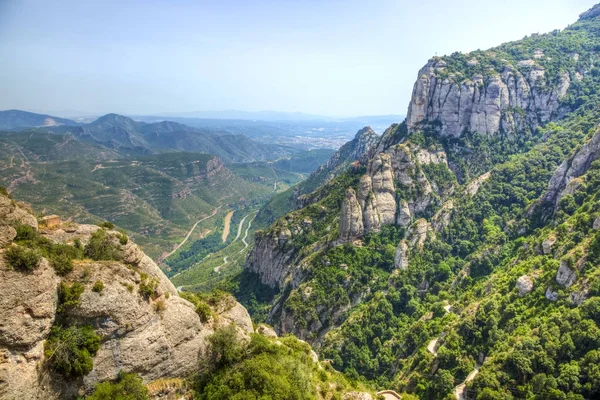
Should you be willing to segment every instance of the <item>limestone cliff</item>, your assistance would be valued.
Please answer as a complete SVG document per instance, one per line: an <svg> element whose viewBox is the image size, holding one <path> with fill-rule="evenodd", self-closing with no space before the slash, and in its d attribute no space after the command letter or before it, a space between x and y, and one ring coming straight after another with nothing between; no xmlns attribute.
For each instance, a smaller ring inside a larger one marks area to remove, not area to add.
<svg viewBox="0 0 600 400"><path fill-rule="evenodd" d="M434 126L440 136L458 137L467 132L476 132L489 135L501 132L514 133L528 129L534 131L541 124L556 120L565 113L561 108L561 99L566 95L571 83L571 75L566 71L556 78L546 76L546 69L532 53L532 59L521 60L514 64L504 60L498 60L497 67L490 67L481 72L458 71L450 70L447 61L440 57L433 58L419 71L408 110L407 121L409 132L417 131L427 124ZM468 62L474 66L481 62L476 56Z"/></svg>
<svg viewBox="0 0 600 400"><path fill-rule="evenodd" d="M347 241L358 238L370 232L379 232L384 225L408 226L415 215L425 213L433 203L448 196L454 188L442 188L432 178L428 178L423 167L431 164L440 165L447 168L447 159L444 150L423 149L416 145L409 143L393 144L385 134L381 139L386 142L388 147L377 145L381 152L374 154L373 158L368 161L366 174L361 177L358 189L355 194L353 190L347 194L342 206L339 225L339 237L341 241Z"/></svg>
<svg viewBox="0 0 600 400"><path fill-rule="evenodd" d="M571 157L565 160L555 171L548 185L548 189L542 199L542 204L551 205L555 210L564 196L574 193L582 183L580 177L585 174L590 167L592 163L600 158L600 131L599 131Z"/></svg>
<svg viewBox="0 0 600 400"><path fill-rule="evenodd" d="M219 316L203 323L191 303L179 297L175 288L152 260L130 241L125 244L119 243L117 231L107 231L122 255L122 261L75 260L73 270L60 278L48 260L42 258L38 266L30 273L13 269L5 259L5 254L15 236L14 224L21 223L37 227L37 219L5 196L0 195L0 237L4 238L0 246L0 362L0 399L52 399L76 397L89 392L97 382L114 379L120 371L138 373L146 383L165 378L185 378L194 372L205 353L208 336L221 326L234 322L240 335L247 335L254 330L247 311L231 298L214 310ZM44 353L44 344L53 325L60 320L60 324L90 325L101 338L100 348L94 358L92 371L81 379L67 379L52 370ZM39 229L42 237L56 243L72 245L77 241L85 245L99 227L69 223L50 229ZM76 305L61 315L57 287L61 281L67 284L79 283L85 288ZM143 282L155 282L151 297L145 297L141 291ZM94 288L99 281L103 287L99 290Z"/></svg>

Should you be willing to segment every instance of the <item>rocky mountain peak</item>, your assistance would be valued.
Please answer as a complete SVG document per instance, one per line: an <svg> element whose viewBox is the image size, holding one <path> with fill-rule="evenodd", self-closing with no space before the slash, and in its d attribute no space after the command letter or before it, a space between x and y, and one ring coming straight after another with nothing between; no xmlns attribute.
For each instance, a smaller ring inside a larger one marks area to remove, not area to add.
<svg viewBox="0 0 600 400"><path fill-rule="evenodd" d="M600 3L595 5L584 13L580 14L579 19L581 20L585 20L594 19L600 16Z"/></svg>

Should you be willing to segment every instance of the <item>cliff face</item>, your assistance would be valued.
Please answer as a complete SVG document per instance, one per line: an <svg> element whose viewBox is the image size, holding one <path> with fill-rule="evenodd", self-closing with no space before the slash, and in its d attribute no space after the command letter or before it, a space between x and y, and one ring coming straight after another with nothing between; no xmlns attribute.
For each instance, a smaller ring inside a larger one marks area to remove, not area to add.
<svg viewBox="0 0 600 400"><path fill-rule="evenodd" d="M388 148L382 148L382 152L378 153L368 162L366 174L361 177L357 192L349 188L343 204L339 224L339 237L341 241L347 241L358 238L370 232L379 232L384 225L396 225L402 227L408 226L413 219L414 215L424 213L436 199L444 198L454 189L439 187L436 182L427 177L423 168L430 165L438 165L447 168L447 159L444 150L437 150L423 149L413 144L396 144L390 143ZM387 140L385 134L381 141Z"/></svg>
<svg viewBox="0 0 600 400"><path fill-rule="evenodd" d="M590 167L592 163L600 158L600 130L594 136L569 158L565 160L555 171L548 185L548 189L542 199L542 204L549 204L556 210L561 201L566 195L573 194L578 189L582 182L580 177L585 174Z"/></svg>
<svg viewBox="0 0 600 400"><path fill-rule="evenodd" d="M444 59L437 57L430 60L419 72L414 88L407 116L407 123L410 131L417 131L425 124L435 124L438 132L441 136L459 137L465 132L476 132L491 135L499 132L514 133L528 128L533 131L541 124L558 119L562 113L560 100L566 95L571 83L571 78L569 72L563 72L559 75L556 83L550 84L544 67L534 59L522 60L514 65L505 60L503 66L497 69L491 68L483 72L470 75L458 72L449 72L447 63ZM480 62L474 57L469 63L475 65Z"/></svg>
<svg viewBox="0 0 600 400"><path fill-rule="evenodd" d="M124 245L119 244L123 261L75 260L73 271L60 278L45 257L31 273L13 269L3 257L15 236L13 225L17 222L37 226L37 222L31 214L15 205L7 197L0 195L0 230L6 239L0 249L0 369L0 399L54 399L79 396L91 390L97 382L115 379L119 371L138 373L146 383L165 378L185 378L194 372L205 354L207 339L218 327L235 323L240 336L245 336L254 331L247 311L232 299L225 300L215 311L220 316L203 323L191 303L179 297L174 287L154 262L130 241ZM44 352L44 345L52 327L60 318L60 324L81 326L89 324L101 338L101 346L93 360L93 370L81 379L69 380L51 370ZM84 246L98 226L70 224L48 230L40 230L41 236L55 243L72 244L78 239ZM84 289L77 304L61 315L57 286L61 281L67 284L81 283ZM150 298L143 297L141 290L143 282L156 282ZM93 289L97 282L102 282L103 288L99 291ZM118 232L109 231L117 244Z"/></svg>

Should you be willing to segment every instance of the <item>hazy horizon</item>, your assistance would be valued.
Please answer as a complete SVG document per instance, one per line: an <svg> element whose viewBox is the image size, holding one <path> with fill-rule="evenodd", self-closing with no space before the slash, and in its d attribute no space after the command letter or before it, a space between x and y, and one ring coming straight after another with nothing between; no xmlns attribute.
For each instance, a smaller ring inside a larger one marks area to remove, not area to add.
<svg viewBox="0 0 600 400"><path fill-rule="evenodd" d="M473 0L459 0L448 7L447 1L431 0L415 4L405 1L378 0L368 4L361 1L250 1L230 0L218 2L168 1L109 1L98 3L65 0L57 4L36 0L17 2L0 0L0 93L0 109L20 109L66 117L115 113L131 115L164 115L211 111L238 110L244 112L296 112L334 117L405 115L417 72L431 56L489 48L537 32L547 32L575 22L579 14L595 4L596 0L531 0L526 3L514 0L484 6Z"/></svg>

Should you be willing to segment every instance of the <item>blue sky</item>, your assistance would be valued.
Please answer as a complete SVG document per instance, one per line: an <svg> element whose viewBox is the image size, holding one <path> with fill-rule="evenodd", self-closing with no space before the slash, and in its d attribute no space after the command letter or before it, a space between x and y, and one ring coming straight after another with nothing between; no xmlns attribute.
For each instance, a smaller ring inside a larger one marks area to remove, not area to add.
<svg viewBox="0 0 600 400"><path fill-rule="evenodd" d="M387 0L280 0L276 1L240 0L101 1L83 0L0 0L0 109L15 108L68 115L73 111L97 114L109 112L148 114L222 109L296 111L335 116L348 116L405 113L418 69L433 55L487 48L537 32L544 32L565 27L576 20L578 15L592 6L597 0L506 0L502 1L452 0L391 1Z"/></svg>

